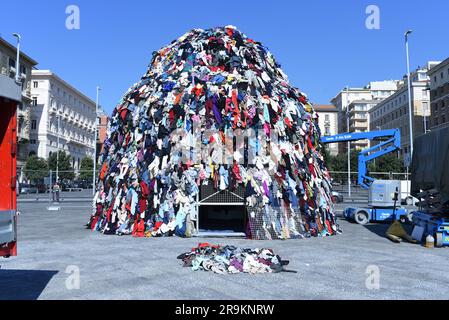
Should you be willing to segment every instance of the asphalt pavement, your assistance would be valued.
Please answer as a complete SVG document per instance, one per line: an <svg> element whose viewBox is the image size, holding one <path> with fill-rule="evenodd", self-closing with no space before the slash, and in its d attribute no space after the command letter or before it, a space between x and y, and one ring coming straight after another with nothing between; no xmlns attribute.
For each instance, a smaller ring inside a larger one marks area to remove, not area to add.
<svg viewBox="0 0 449 320"><path fill-rule="evenodd" d="M184 239L178 238L134 238L130 236L107 236L84 228L91 210L89 201L80 202L61 202L61 211L48 211L45 201L20 202L18 256L0 260L0 299L169 299L258 299L271 300L294 299L386 299L449 299L447 287L449 281L447 249L427 249L420 245L406 243L394 244L383 236L388 225L382 224L358 225L339 219L343 234L334 237L279 241L255 241L243 239L199 238ZM299 273L218 275L184 268L176 256L204 241L217 244L229 244L246 247L266 247L274 249L283 259L291 260L288 268ZM338 205L338 211L345 205Z"/></svg>

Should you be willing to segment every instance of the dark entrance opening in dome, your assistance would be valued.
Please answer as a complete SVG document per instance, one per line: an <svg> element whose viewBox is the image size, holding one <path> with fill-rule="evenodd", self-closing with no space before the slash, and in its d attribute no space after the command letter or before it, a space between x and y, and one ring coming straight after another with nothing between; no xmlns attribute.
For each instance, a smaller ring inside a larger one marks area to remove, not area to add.
<svg viewBox="0 0 449 320"><path fill-rule="evenodd" d="M205 235L209 234L216 235L244 236L246 228L246 208L242 205L204 205L200 206L199 215L199 229L200 235Z"/></svg>
<svg viewBox="0 0 449 320"><path fill-rule="evenodd" d="M218 190L211 184L200 186L198 209L198 223L197 227L199 232L198 236L231 236L244 237L247 224L247 214L244 197L244 189L242 186L232 189Z"/></svg>

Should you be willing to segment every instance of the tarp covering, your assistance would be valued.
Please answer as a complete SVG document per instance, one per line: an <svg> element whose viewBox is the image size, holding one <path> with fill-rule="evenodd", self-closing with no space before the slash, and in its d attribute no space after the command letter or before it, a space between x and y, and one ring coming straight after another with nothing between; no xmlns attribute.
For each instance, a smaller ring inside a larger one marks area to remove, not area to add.
<svg viewBox="0 0 449 320"><path fill-rule="evenodd" d="M443 202L449 201L449 127L435 130L425 135L420 136L414 140L414 149L411 170L411 187L412 195L416 196L421 190L436 189L440 192L440 197Z"/></svg>

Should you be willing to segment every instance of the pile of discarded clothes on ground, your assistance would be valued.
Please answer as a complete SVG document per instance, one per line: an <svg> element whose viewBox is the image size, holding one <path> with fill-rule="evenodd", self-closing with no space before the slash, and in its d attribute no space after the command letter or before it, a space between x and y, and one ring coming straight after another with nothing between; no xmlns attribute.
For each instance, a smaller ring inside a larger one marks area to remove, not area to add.
<svg viewBox="0 0 449 320"><path fill-rule="evenodd" d="M226 246L212 245L208 243L200 243L198 247L194 248L189 252L181 254L177 258L183 261L183 267L189 267L195 271L201 270L204 271L210 271L219 274L224 274L249 273L253 274L262 273L269 273L290 272L295 273L297 271L287 270L283 267L289 264L289 260L282 260L280 256L275 254L272 249L250 249L238 248L234 246Z"/></svg>
<svg viewBox="0 0 449 320"><path fill-rule="evenodd" d="M153 54L148 70L139 81L128 90L114 110L108 126L108 133L99 162L99 173L93 211L88 227L106 234L131 235L138 237L180 236L189 237L197 233L198 209L197 204L200 187L208 184L219 190L232 190L239 186L244 186L248 225L246 235L252 239L285 239L335 235L340 232L333 212L330 177L323 160L318 117L306 95L291 85L273 56L265 46L243 34L232 26L204 30L194 29Z"/></svg>

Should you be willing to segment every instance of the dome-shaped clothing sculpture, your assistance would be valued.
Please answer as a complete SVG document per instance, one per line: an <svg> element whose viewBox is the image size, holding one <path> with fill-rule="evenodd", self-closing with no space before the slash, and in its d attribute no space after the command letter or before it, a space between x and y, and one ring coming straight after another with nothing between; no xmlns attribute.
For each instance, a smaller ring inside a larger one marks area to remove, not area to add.
<svg viewBox="0 0 449 320"><path fill-rule="evenodd" d="M195 29L153 54L148 70L138 83L129 89L113 112L108 128L108 134L99 162L100 169L94 202L96 207L87 227L109 234L131 234L135 236L160 236L175 235L189 237L197 234L198 208L201 188L206 187L219 191L245 190L242 198L246 206L246 234L251 239L282 239L329 235L339 233L333 212L330 177L320 154L318 117L305 95L289 84L287 77L266 47L244 35L232 26L205 30Z"/></svg>

